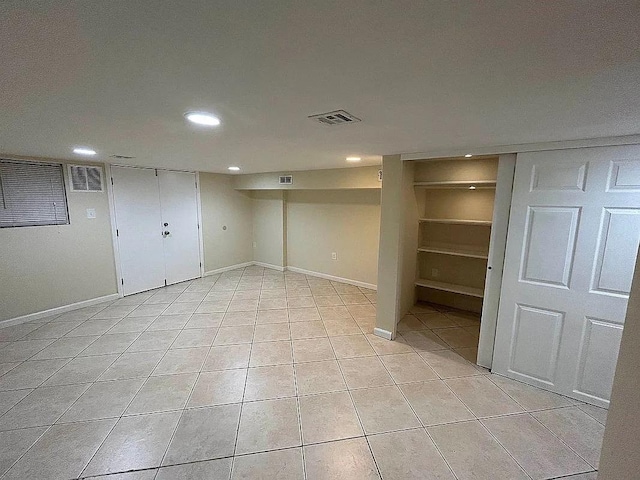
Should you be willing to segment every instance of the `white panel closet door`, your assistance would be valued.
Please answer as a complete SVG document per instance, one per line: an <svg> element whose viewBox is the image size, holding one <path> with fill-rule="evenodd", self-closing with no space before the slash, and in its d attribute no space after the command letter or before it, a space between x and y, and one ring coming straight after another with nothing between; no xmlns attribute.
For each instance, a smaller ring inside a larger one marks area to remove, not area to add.
<svg viewBox="0 0 640 480"><path fill-rule="evenodd" d="M563 150L518 154L517 159L493 363L494 372L587 402L607 407L609 400L640 236L640 145Z"/></svg>
<svg viewBox="0 0 640 480"><path fill-rule="evenodd" d="M194 173L158 170L158 178L160 189L160 199L162 215L164 255L163 259L165 266L167 284L172 284L195 278L200 276L200 258L196 185L196 177Z"/></svg>
<svg viewBox="0 0 640 480"><path fill-rule="evenodd" d="M163 251L162 226L158 182L154 169L137 168L112 166L111 171L113 182L114 204L118 235L117 239L121 269L121 280L124 294L128 295L163 286L165 278L165 268L163 260Z"/></svg>

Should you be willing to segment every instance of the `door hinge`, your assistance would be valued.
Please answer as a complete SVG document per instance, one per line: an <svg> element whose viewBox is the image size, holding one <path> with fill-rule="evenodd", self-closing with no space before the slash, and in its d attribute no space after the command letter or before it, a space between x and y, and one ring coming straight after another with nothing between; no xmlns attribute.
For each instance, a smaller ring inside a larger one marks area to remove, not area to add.
<svg viewBox="0 0 640 480"><path fill-rule="evenodd" d="M119 236L119 231L120 230L116 229L116 236L120 237Z"/></svg>
<svg viewBox="0 0 640 480"><path fill-rule="evenodd" d="M124 285L124 280L125 279L121 278L121 285Z"/></svg>
<svg viewBox="0 0 640 480"><path fill-rule="evenodd" d="M167 286L167 281L168 280L164 279L164 285Z"/></svg>

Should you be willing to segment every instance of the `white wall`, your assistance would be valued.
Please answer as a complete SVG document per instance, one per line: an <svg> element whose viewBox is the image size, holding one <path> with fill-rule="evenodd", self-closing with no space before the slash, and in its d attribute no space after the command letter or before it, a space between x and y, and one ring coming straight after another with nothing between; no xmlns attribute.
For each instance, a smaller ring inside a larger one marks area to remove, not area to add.
<svg viewBox="0 0 640 480"><path fill-rule="evenodd" d="M276 190L265 190L261 191L254 191L250 194L252 199L253 237L254 246L253 251L253 260L259 262L279 267L285 267L285 241L284 192Z"/></svg>
<svg viewBox="0 0 640 480"><path fill-rule="evenodd" d="M377 264L380 220L380 189L350 189L348 190L292 190L287 192L287 262L289 266L372 284L377 284ZM332 251L337 253L337 260L331 260Z"/></svg>
<svg viewBox="0 0 640 480"><path fill-rule="evenodd" d="M116 275L111 232L107 192L70 192L67 184L67 195L70 225L9 228L0 229L0 321L117 293ZM86 219L86 211L89 207L96 210L96 219Z"/></svg>
<svg viewBox="0 0 640 480"><path fill-rule="evenodd" d="M232 176L208 173L200 173L200 180L202 212L205 272L210 272L222 268L252 261L253 257L252 241L253 235L252 199L249 193L235 190L232 184Z"/></svg>

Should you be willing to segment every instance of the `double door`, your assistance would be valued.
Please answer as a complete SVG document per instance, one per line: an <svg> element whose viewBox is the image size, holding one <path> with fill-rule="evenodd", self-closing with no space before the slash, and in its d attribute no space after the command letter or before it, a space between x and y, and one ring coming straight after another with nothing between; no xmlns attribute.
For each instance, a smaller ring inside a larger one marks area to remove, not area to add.
<svg viewBox="0 0 640 480"><path fill-rule="evenodd" d="M118 244L122 290L125 296L199 277L201 269L196 173L129 167L111 166L116 229L116 239Z"/></svg>

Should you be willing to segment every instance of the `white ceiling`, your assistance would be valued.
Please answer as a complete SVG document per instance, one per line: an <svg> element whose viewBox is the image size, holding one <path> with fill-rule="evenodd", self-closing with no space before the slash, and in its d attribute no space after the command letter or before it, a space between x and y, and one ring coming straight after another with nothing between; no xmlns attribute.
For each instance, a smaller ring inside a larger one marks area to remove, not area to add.
<svg viewBox="0 0 640 480"><path fill-rule="evenodd" d="M103 0L55 1L3 0L0 4L0 153L73 159L72 146L94 146L101 161L113 154L136 156L131 164L225 172L228 165L237 165L247 172L343 167L347 155L363 156L362 164L377 163L382 154L552 141L640 133L640 1L540 1L521 0L443 1L363 1L203 0L199 1ZM306 116L342 108L364 120L354 125L327 127L314 123ZM183 112L193 109L218 113L223 125L215 130L195 128L184 121Z"/></svg>

